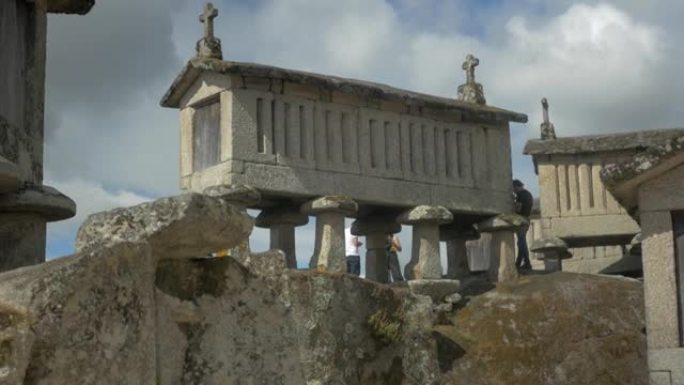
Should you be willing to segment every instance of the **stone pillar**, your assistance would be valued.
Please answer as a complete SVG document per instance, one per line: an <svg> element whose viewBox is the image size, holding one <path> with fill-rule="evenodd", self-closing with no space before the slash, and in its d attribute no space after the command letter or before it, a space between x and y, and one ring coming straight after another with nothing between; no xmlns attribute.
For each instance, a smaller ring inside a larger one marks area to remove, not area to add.
<svg viewBox="0 0 684 385"><path fill-rule="evenodd" d="M345 245L344 233L345 223L345 217L355 214L358 209L357 203L350 198L345 196L326 196L310 201L301 206L301 211L307 215L314 215L316 218L316 241L319 246L318 253L314 255L312 259L315 259L315 268L320 271L335 272L346 272Z"/></svg>
<svg viewBox="0 0 684 385"><path fill-rule="evenodd" d="M386 248L387 242L387 235L390 233L395 234L401 231L401 225L391 218L372 217L358 219L353 222L351 231L353 235L362 236L366 236L366 245L367 249L365 266L367 279L383 283L389 282L389 262Z"/></svg>
<svg viewBox="0 0 684 385"><path fill-rule="evenodd" d="M551 272L562 271L562 260L567 259L572 257L572 254L568 250L568 246L562 239L555 237L549 237L551 238L540 239L533 242L530 246L530 250L541 255L544 261L545 269L546 272Z"/></svg>
<svg viewBox="0 0 684 385"><path fill-rule="evenodd" d="M241 212L246 213L248 207L256 206L261 200L261 195L259 191L252 186L239 184L232 185L217 185L208 187L203 190L203 194L221 199L231 204L240 210ZM229 249L228 251L229 255L242 263L248 263L251 255L251 251L249 243L249 238L247 238L238 245Z"/></svg>
<svg viewBox="0 0 684 385"><path fill-rule="evenodd" d="M446 242L447 250L447 271L446 276L451 279L467 277L470 273L468 263L468 255L466 245L466 241L470 240L479 239L480 235L478 231L471 226L467 227L452 224L440 227L440 240Z"/></svg>
<svg viewBox="0 0 684 385"><path fill-rule="evenodd" d="M296 269L297 267L295 240L295 227L308 224L309 217L305 215L293 208L283 207L277 208L268 208L263 210L256 218L256 227L270 228L270 249L278 249L284 252L286 259L286 264L288 268Z"/></svg>
<svg viewBox="0 0 684 385"><path fill-rule="evenodd" d="M442 206L432 206L422 205L416 207L401 214L397 219L400 224L412 225L412 244L411 259L405 268L405 279L438 279L442 278L442 268L440 258L439 239L439 225L448 223L453 220L453 216L451 212Z"/></svg>
<svg viewBox="0 0 684 385"><path fill-rule="evenodd" d="M489 276L493 282L505 282L513 280L518 277L518 273L515 263L516 254L515 239L515 231L521 226L527 224L527 220L523 217L516 214L502 214L484 221L478 224L478 229L482 232L487 232L492 234L492 252L490 257Z"/></svg>
<svg viewBox="0 0 684 385"><path fill-rule="evenodd" d="M40 263L45 260L46 235L46 222L56 221L72 217L76 211L76 205L72 200L53 188L42 185L25 185L12 193L0 194L0 271L10 270L16 268Z"/></svg>

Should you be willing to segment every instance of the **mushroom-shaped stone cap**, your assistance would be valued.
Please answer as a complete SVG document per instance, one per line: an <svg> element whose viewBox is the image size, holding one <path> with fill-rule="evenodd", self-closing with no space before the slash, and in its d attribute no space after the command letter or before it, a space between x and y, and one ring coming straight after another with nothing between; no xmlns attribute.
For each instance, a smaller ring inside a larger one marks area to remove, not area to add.
<svg viewBox="0 0 684 385"><path fill-rule="evenodd" d="M572 257L572 254L568 251L568 247L565 241L557 237L551 237L547 238L534 240L530 246L530 250L534 252L543 254L543 257L540 259L550 258L554 258L567 259Z"/></svg>
<svg viewBox="0 0 684 385"><path fill-rule="evenodd" d="M261 198L260 192L252 186L240 184L236 184L232 185L221 185L211 186L204 189L203 194L213 197L218 198L230 203L239 204L249 207L255 205L260 202Z"/></svg>
<svg viewBox="0 0 684 385"><path fill-rule="evenodd" d="M336 195L338 196L326 196L307 202L301 206L301 211L306 214L316 214L328 212L335 212L347 215L355 214L358 210L358 204L348 196Z"/></svg>
<svg viewBox="0 0 684 385"><path fill-rule="evenodd" d="M363 236L375 233L390 233L395 234L401 231L401 226L394 218L376 217L371 217L369 218L360 218L355 220L352 224L351 229L351 234L359 236Z"/></svg>
<svg viewBox="0 0 684 385"><path fill-rule="evenodd" d="M440 241L446 241L454 239L471 240L475 240L480 238L480 231L471 225L467 226L460 225L455 223L446 225L440 227Z"/></svg>
<svg viewBox="0 0 684 385"><path fill-rule="evenodd" d="M255 226L263 228L269 228L274 225L283 224L287 224L295 226L299 226L306 225L309 221L309 217L293 208L280 207L278 208L270 208L262 210L260 214L257 216Z"/></svg>
<svg viewBox="0 0 684 385"><path fill-rule="evenodd" d="M529 221L525 217L515 214L500 214L500 215L493 217L479 223L478 226L479 231L484 232L491 232L509 230L514 230L519 228L523 226L529 225Z"/></svg>
<svg viewBox="0 0 684 385"><path fill-rule="evenodd" d="M74 216L76 212L76 206L75 202L54 188L42 185L27 185L17 191L0 196L0 212L21 212L38 214L43 217L47 221L56 221L70 218Z"/></svg>
<svg viewBox="0 0 684 385"><path fill-rule="evenodd" d="M21 184L21 180L20 171L18 167L13 163L0 156L0 193L3 193L17 190Z"/></svg>
<svg viewBox="0 0 684 385"><path fill-rule="evenodd" d="M445 224L450 223L453 219L453 215L449 210L442 206L438 206L420 205L399 215L397 221L402 224L412 225L415 224L424 223Z"/></svg>

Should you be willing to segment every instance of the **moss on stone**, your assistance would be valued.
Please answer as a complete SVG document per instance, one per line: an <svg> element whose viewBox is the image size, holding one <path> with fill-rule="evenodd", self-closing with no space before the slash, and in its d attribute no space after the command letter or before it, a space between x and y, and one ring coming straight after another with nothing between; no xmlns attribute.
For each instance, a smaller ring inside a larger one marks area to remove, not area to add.
<svg viewBox="0 0 684 385"><path fill-rule="evenodd" d="M400 314L397 313L391 314L384 309L380 309L374 313L368 318L367 323L371 330L371 333L373 337L385 344L397 343L401 338L401 328L402 324Z"/></svg>

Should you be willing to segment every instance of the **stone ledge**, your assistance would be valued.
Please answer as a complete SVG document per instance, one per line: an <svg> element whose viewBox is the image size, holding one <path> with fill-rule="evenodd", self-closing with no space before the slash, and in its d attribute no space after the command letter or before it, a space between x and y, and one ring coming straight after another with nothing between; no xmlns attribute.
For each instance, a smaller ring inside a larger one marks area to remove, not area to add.
<svg viewBox="0 0 684 385"><path fill-rule="evenodd" d="M19 213L30 213L39 215L45 218L48 222L61 220L70 218L74 216L76 212L76 206L75 202L54 188L42 185L27 185L16 192L0 195L0 213L4 212Z"/></svg>

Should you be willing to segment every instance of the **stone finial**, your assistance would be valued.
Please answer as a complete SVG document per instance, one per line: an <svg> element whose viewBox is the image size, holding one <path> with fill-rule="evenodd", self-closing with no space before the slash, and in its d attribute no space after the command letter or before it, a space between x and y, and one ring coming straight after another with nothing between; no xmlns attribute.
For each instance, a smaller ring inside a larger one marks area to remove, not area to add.
<svg viewBox="0 0 684 385"><path fill-rule="evenodd" d="M207 2L204 7L203 13L199 17L199 21L204 24L204 37L198 41L196 45L197 56L203 58L223 59L222 58L221 40L214 36L214 23L213 19L218 16L218 11L211 2Z"/></svg>
<svg viewBox="0 0 684 385"><path fill-rule="evenodd" d="M541 130L541 139L543 140L556 139L556 135L554 125L549 121L548 102L544 96L541 101L543 109L543 121L540 126Z"/></svg>
<svg viewBox="0 0 684 385"><path fill-rule="evenodd" d="M479 59L470 54L466 58L465 62L462 64L462 68L466 73L466 83L459 86L458 89L458 98L459 100L483 105L487 103L485 98L482 85L475 81L475 67L479 65Z"/></svg>

